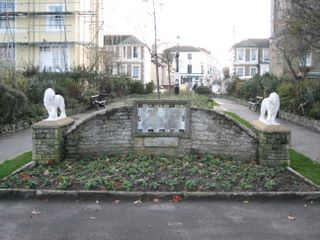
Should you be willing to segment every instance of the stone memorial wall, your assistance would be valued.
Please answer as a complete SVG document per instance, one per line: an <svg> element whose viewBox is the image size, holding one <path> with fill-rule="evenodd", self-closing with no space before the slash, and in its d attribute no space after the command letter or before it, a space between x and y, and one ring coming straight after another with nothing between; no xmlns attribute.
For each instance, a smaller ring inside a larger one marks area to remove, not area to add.
<svg viewBox="0 0 320 240"><path fill-rule="evenodd" d="M259 129L253 130L246 128L230 117L218 111L191 107L188 101L152 101L143 102L138 101L132 106L110 107L93 113L80 120L66 126L60 125L55 128L49 127L57 132L59 137L56 142L52 139L48 141L42 133L49 131L41 128L41 122L33 127L33 156L39 162L45 162L50 160L50 149L53 143L59 151L60 159L67 158L79 159L85 157L99 157L116 154L124 154L132 152L181 156L192 153L214 153L229 156L240 161L248 161L259 160L259 152L265 156L265 149L273 149L278 139L282 141L282 147L277 149L276 156L274 151L272 159L262 162L277 165L277 156L286 157L287 153L280 153L281 149L287 151L290 141L290 137L286 131L288 142L284 142L278 137L272 138L272 146L265 139L266 134L259 134ZM287 159L281 158L279 163L283 164ZM59 158L55 152L55 159Z"/></svg>

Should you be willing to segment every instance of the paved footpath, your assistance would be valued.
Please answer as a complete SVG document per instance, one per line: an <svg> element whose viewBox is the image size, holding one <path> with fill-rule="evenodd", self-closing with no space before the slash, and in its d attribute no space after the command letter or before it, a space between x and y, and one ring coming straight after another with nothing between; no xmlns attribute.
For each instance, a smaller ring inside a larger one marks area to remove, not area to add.
<svg viewBox="0 0 320 240"><path fill-rule="evenodd" d="M294 149L315 160L320 162L320 134L309 129L286 121L277 119L277 121L285 126L291 130L291 144ZM214 102L215 101L220 104L221 107L235 113L241 117L249 121L257 120L259 117L259 113L254 112L249 110L248 107L239 104L234 101L225 99L218 98L214 98Z"/></svg>
<svg viewBox="0 0 320 240"><path fill-rule="evenodd" d="M237 201L183 201L179 203L162 202L158 205L148 201L137 205L132 202L121 202L117 204L110 201L65 201L43 200L0 200L0 240L15 240L19 239L30 240L109 240L163 240L167 239L174 240L195 240L199 239L208 240L265 240L275 239L282 240L318 240L320 235L319 219L320 213L320 201L314 201L292 200L286 201L251 201L247 202Z"/></svg>
<svg viewBox="0 0 320 240"><path fill-rule="evenodd" d="M0 135L0 163L6 160L11 159L19 155L28 151L31 151L32 147L32 133L31 128L27 128L29 129L22 130L18 132L9 134Z"/></svg>

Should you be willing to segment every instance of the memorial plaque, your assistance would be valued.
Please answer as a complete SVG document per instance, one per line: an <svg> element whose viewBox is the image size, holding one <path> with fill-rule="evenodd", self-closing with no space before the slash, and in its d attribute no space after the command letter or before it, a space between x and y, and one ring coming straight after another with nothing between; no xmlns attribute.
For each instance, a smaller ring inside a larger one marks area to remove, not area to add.
<svg viewBox="0 0 320 240"><path fill-rule="evenodd" d="M179 139L176 137L145 137L144 140L144 146L149 147L178 147L179 143Z"/></svg>
<svg viewBox="0 0 320 240"><path fill-rule="evenodd" d="M143 101L136 101L134 105L134 135L153 136L185 136L189 134L190 110L190 101L155 100L147 100Z"/></svg>

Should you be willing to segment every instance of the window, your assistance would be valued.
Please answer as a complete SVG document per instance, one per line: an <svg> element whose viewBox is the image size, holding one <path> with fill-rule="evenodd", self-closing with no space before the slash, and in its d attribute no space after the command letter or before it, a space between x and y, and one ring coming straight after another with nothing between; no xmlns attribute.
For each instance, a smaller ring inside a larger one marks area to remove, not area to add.
<svg viewBox="0 0 320 240"><path fill-rule="evenodd" d="M311 67L312 65L312 53L313 52L309 51L301 58L300 62L300 66L303 67Z"/></svg>
<svg viewBox="0 0 320 240"><path fill-rule="evenodd" d="M122 51L122 57L125 58L126 58L126 46L123 46Z"/></svg>
<svg viewBox="0 0 320 240"><path fill-rule="evenodd" d="M241 77L245 76L244 75L245 70L244 67L236 67L236 76Z"/></svg>
<svg viewBox="0 0 320 240"><path fill-rule="evenodd" d="M263 49L263 62L270 62L270 50L268 49Z"/></svg>
<svg viewBox="0 0 320 240"><path fill-rule="evenodd" d="M48 46L40 46L40 52L50 52L51 50L52 49Z"/></svg>
<svg viewBox="0 0 320 240"><path fill-rule="evenodd" d="M15 63L15 44L13 43L8 43L4 44L0 44L0 60L2 65L9 66Z"/></svg>
<svg viewBox="0 0 320 240"><path fill-rule="evenodd" d="M127 73L127 65L121 65L120 68L120 74L126 75Z"/></svg>
<svg viewBox="0 0 320 240"><path fill-rule="evenodd" d="M15 18L11 16L7 16L5 17L1 17L0 20L0 30L3 29L7 29L16 27L15 26ZM13 1L0 1L0 13L10 12L14 12L15 10L15 2Z"/></svg>
<svg viewBox="0 0 320 240"><path fill-rule="evenodd" d="M64 5L49 5L48 8L48 12L50 12L50 14L48 17L48 30L53 31L59 31L64 30L64 16L62 12L64 11ZM51 14L53 13L57 12L56 13L58 14Z"/></svg>
<svg viewBox="0 0 320 240"><path fill-rule="evenodd" d="M140 79L140 66L133 66L132 69L132 76L133 78Z"/></svg>
<svg viewBox="0 0 320 240"><path fill-rule="evenodd" d="M186 73L191 74L192 72L192 65L190 64L188 64L188 71L187 69L188 72Z"/></svg>
<svg viewBox="0 0 320 240"><path fill-rule="evenodd" d="M258 60L258 53L257 49L251 49L250 52L250 61L254 61L254 62Z"/></svg>
<svg viewBox="0 0 320 240"><path fill-rule="evenodd" d="M240 49L242 48L238 49L237 50L236 60L238 61L244 61L244 49Z"/></svg>
<svg viewBox="0 0 320 240"><path fill-rule="evenodd" d="M42 69L44 69L48 71L56 71L61 72L65 71L69 69L69 47L68 47L64 45L53 45L55 46L49 45L44 45L40 46L40 60Z"/></svg>
<svg viewBox="0 0 320 240"><path fill-rule="evenodd" d="M188 59L192 59L192 53L188 53Z"/></svg>
<svg viewBox="0 0 320 240"><path fill-rule="evenodd" d="M67 70L68 68L68 56L67 51L65 46L55 46L53 47L52 48L52 66L54 70Z"/></svg>
<svg viewBox="0 0 320 240"><path fill-rule="evenodd" d="M257 68L255 67L250 67L250 76L255 76L257 73Z"/></svg>
<svg viewBox="0 0 320 240"><path fill-rule="evenodd" d="M137 47L133 47L133 58L139 58L139 54L140 56L139 52L139 48Z"/></svg>

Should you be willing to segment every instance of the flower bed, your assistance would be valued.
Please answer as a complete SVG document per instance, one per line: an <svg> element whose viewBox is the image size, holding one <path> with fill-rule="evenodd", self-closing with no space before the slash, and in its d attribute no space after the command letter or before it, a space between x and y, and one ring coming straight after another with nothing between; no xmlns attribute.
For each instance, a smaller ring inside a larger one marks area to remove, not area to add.
<svg viewBox="0 0 320 240"><path fill-rule="evenodd" d="M177 158L162 156L138 155L129 154L124 156L113 156L97 159L67 160L60 163L51 163L48 165L40 165L0 181L0 188L48 189L73 190L142 191L201 191L205 192L254 191L258 192L267 191L312 191L319 190L305 182L298 177L290 173L283 167L268 167L259 165L254 162L248 163L244 163L212 154L198 155L188 155L181 158Z"/></svg>

